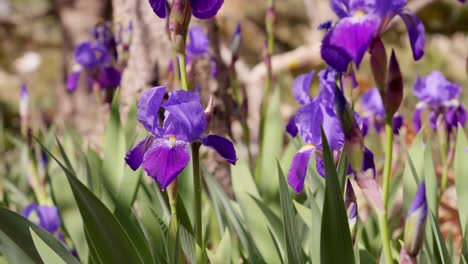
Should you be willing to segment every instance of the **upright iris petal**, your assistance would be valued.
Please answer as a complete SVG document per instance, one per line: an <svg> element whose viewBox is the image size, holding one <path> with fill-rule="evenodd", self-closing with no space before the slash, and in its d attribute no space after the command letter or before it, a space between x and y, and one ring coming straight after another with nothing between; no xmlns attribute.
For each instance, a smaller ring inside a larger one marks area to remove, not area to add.
<svg viewBox="0 0 468 264"><path fill-rule="evenodd" d="M311 102L313 100L312 99L309 92L310 92L310 86L314 75L314 71L311 72L306 74L302 74L300 75L294 80L292 89L293 95L296 100L299 104L304 105Z"/></svg>
<svg viewBox="0 0 468 264"><path fill-rule="evenodd" d="M461 87L457 84L451 82L446 79L441 72L436 70L430 74L424 77L418 77L414 86L414 93L419 100L426 103L426 104L439 106L445 104L443 103L449 101L458 97L461 91Z"/></svg>

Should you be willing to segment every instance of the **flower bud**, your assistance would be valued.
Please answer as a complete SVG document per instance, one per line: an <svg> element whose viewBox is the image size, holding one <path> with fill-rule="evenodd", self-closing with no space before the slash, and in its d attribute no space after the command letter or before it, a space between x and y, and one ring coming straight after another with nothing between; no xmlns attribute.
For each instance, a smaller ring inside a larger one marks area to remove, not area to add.
<svg viewBox="0 0 468 264"><path fill-rule="evenodd" d="M412 203L406 219L404 234L404 245L405 249L409 256L416 257L422 246L424 239L425 225L427 217L428 210L426 196L426 191L424 180L419 186L414 199Z"/></svg>
<svg viewBox="0 0 468 264"><path fill-rule="evenodd" d="M24 84L21 86L20 95L19 109L21 124L21 130L23 135L26 136L27 134L29 118L29 94L25 85Z"/></svg>
<svg viewBox="0 0 468 264"><path fill-rule="evenodd" d="M241 30L241 26L239 22L236 27L235 31L232 37L231 42L230 51L231 49L232 59L231 64L234 64L237 60L239 58L240 48L242 39Z"/></svg>
<svg viewBox="0 0 468 264"><path fill-rule="evenodd" d="M174 0L172 4L171 12L169 18L169 30L172 43L175 51L180 54L185 54L186 36L188 31L188 27L191 17L192 13L191 8L187 0Z"/></svg>
<svg viewBox="0 0 468 264"><path fill-rule="evenodd" d="M371 55L370 59L371 67L375 82L383 98L385 97L385 92L387 73L387 55L381 38L375 38L372 42L370 49L370 53Z"/></svg>
<svg viewBox="0 0 468 264"><path fill-rule="evenodd" d="M396 113L398 109L401 104L403 96L403 83L402 76L399 65L397 59L393 50L392 51L389 66L386 84L386 89L383 98L384 106L386 113L386 117L391 118Z"/></svg>
<svg viewBox="0 0 468 264"><path fill-rule="evenodd" d="M343 92L335 85L334 91L335 97L335 104L336 112L340 122L344 135L345 140L344 149L350 161L350 164L354 171L360 171L363 161L364 145L362 133L360 128L354 117L354 113L351 108L343 94Z"/></svg>

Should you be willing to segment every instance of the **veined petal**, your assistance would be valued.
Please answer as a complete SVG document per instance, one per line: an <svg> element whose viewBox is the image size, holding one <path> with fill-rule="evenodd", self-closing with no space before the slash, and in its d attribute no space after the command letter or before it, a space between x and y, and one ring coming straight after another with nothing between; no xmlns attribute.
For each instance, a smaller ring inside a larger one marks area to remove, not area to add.
<svg viewBox="0 0 468 264"><path fill-rule="evenodd" d="M292 92L293 92L293 96L299 104L304 105L311 102L313 100L312 99L309 93L311 83L315 72L311 70L311 72L306 74L302 74L296 77L293 83Z"/></svg>
<svg viewBox="0 0 468 264"><path fill-rule="evenodd" d="M140 167L143 162L144 156L147 150L152 144L154 140L153 136L149 135L135 145L131 150L127 152L125 159L126 162L132 170L136 170Z"/></svg>
<svg viewBox="0 0 468 264"><path fill-rule="evenodd" d="M407 10L402 10L399 14L403 20L407 28L408 33L413 53L414 60L418 60L424 55L425 41L425 29L423 24L414 14Z"/></svg>
<svg viewBox="0 0 468 264"><path fill-rule="evenodd" d="M144 92L144 93L139 100L138 105L137 118L141 124L143 124L146 129L150 132L155 134L159 134L158 129L159 131L158 120L158 114L161 103L164 97L165 92L167 85L155 87L148 90Z"/></svg>
<svg viewBox="0 0 468 264"><path fill-rule="evenodd" d="M373 15L366 15L362 16L347 17L340 20L337 24L334 29L330 30L322 42L322 47L321 51L322 57L328 64L337 70L343 72L347 69L348 63L345 63L352 60L358 68L363 57L366 51L369 47L372 39L375 35L380 25L380 17Z"/></svg>
<svg viewBox="0 0 468 264"><path fill-rule="evenodd" d="M224 3L224 0L189 0L192 10L194 16L200 19L206 19L213 18Z"/></svg>
<svg viewBox="0 0 468 264"><path fill-rule="evenodd" d="M289 170L288 177L288 182L291 187L298 193L302 191L308 166L309 161L312 155L316 149L314 145L306 145L297 152L293 158L291 166Z"/></svg>
<svg viewBox="0 0 468 264"><path fill-rule="evenodd" d="M209 136L203 138L202 141L203 145L204 145L215 150L218 154L234 166L237 160L236 152L233 143L229 140L223 137L215 135L207 135Z"/></svg>
<svg viewBox="0 0 468 264"><path fill-rule="evenodd" d="M171 138L169 139L156 139L153 144L148 150L144 156L143 164L142 165L149 176L156 180L162 189L166 189L169 184L175 179L186 166L190 160L189 145L187 142Z"/></svg>
<svg viewBox="0 0 468 264"><path fill-rule="evenodd" d="M161 18L165 18L166 16L166 0L149 0L149 2L155 14L157 15Z"/></svg>

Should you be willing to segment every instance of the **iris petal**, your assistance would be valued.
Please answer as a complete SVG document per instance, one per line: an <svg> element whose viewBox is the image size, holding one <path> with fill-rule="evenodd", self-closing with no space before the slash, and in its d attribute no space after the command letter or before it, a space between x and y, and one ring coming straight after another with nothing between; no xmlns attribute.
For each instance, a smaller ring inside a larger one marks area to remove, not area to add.
<svg viewBox="0 0 468 264"><path fill-rule="evenodd" d="M293 158L291 166L289 170L288 177L288 182L291 187L298 193L302 191L305 179L307 169L309 161L311 157L315 150L315 146L307 145L297 152Z"/></svg>
<svg viewBox="0 0 468 264"><path fill-rule="evenodd" d="M399 14L403 20L407 28L408 33L413 53L414 60L418 60L424 55L425 41L425 29L423 23L413 14L407 10L402 10Z"/></svg>
<svg viewBox="0 0 468 264"><path fill-rule="evenodd" d="M194 16L200 19L206 19L213 18L217 13L223 4L225 0L189 0L192 10Z"/></svg>
<svg viewBox="0 0 468 264"><path fill-rule="evenodd" d="M229 140L223 137L215 135L207 135L209 136L203 138L202 143L206 146L213 149L222 157L230 163L234 165L236 164L237 158L235 149L233 143Z"/></svg>
<svg viewBox="0 0 468 264"><path fill-rule="evenodd" d="M135 145L131 150L127 152L125 159L126 162L132 170L136 170L140 167L143 162L144 156L148 147L151 145L154 139L152 136L147 136L142 140Z"/></svg>
<svg viewBox="0 0 468 264"><path fill-rule="evenodd" d="M146 91L141 97L138 103L138 107L137 118L144 126L148 131L157 134L159 129L158 124L158 112L166 90L167 86L161 86L152 88Z"/></svg>
<svg viewBox="0 0 468 264"><path fill-rule="evenodd" d="M152 146L145 154L142 166L148 174L151 177L156 180L162 189L166 189L169 184L175 179L186 166L190 160L189 145L188 143L180 140L156 139Z"/></svg>
<svg viewBox="0 0 468 264"><path fill-rule="evenodd" d="M68 91L73 92L77 89L79 80L80 80L81 75L82 71L80 68L80 70L74 71L68 76L67 80L67 84L66 86Z"/></svg>
<svg viewBox="0 0 468 264"><path fill-rule="evenodd" d="M302 74L296 77L293 83L292 91L293 93L294 98L296 99L299 104L303 105L311 102L313 100L312 99L309 93L310 86L315 72L313 71L311 72L306 74Z"/></svg>
<svg viewBox="0 0 468 264"><path fill-rule="evenodd" d="M149 0L149 2L155 14L159 16L161 18L165 18L166 16L166 8L165 3L166 5L166 0Z"/></svg>

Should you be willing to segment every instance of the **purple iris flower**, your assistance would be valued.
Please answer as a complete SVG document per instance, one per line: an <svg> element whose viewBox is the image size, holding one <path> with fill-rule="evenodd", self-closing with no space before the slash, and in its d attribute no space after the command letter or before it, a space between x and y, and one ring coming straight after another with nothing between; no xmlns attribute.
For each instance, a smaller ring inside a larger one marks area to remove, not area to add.
<svg viewBox="0 0 468 264"><path fill-rule="evenodd" d="M120 85L121 77L121 72L113 66L113 59L104 45L98 42L87 41L82 43L75 48L75 64L72 72L67 80L67 89L72 92L76 90L77 87L82 74L86 74L86 78L88 83L91 87L94 83L97 83L101 89L115 88Z"/></svg>
<svg viewBox="0 0 468 264"><path fill-rule="evenodd" d="M360 102L361 105L366 114L364 117L366 123L372 123L376 131L380 133L383 129L385 125L385 111L382 99L379 91L376 87L367 91L361 95ZM398 113L393 116L393 134L399 134L399 131L403 124L403 117ZM363 133L364 136L368 133Z"/></svg>
<svg viewBox="0 0 468 264"><path fill-rule="evenodd" d="M162 189L165 189L187 165L190 159L190 153L189 146L194 142L200 142L204 145L215 150L225 159L232 164L235 164L237 160L236 154L233 144L226 138L215 135L206 135L207 121L202 105L200 103L200 98L196 93L180 90L171 92L167 101L162 103L167 86L159 86L151 89L145 92L139 100L137 118L150 134L127 153L125 159L128 165L134 170L142 166L151 178L156 180ZM161 107L165 109L164 120L160 126L158 111Z"/></svg>
<svg viewBox="0 0 468 264"><path fill-rule="evenodd" d="M57 207L49 205L39 205L35 203L32 203L26 207L22 212L22 214L25 218L29 218L34 212L38 218L37 224L44 229L53 234L57 234L59 229L61 225L60 217L59 216Z"/></svg>
<svg viewBox="0 0 468 264"><path fill-rule="evenodd" d="M209 19L214 17L217 13L221 7L225 0L202 0L204 1L196 0L189 0L190 6L191 6L193 15L197 18L202 19ZM155 14L161 18L165 18L167 14L166 9L166 0L148 0Z"/></svg>
<svg viewBox="0 0 468 264"><path fill-rule="evenodd" d="M444 124L449 131L455 128L460 124L464 126L467 119L467 113L465 108L461 103L458 98L461 92L461 88L458 84L448 81L440 71L433 71L432 73L424 77L418 77L414 86L414 93L419 100L420 101L417 106L413 116L413 120L416 130L420 129L422 124L421 117L422 113L425 109L429 109L429 123L434 132L437 129L439 120Z"/></svg>
<svg viewBox="0 0 468 264"><path fill-rule="evenodd" d="M413 52L413 56L416 61L423 56L425 43L425 32L424 25L415 15L404 9L405 5L407 4L406 0L388 1L390 0L371 0L367 1L357 0L330 0L331 7L339 18L339 20L334 27L329 30L322 42L321 54L323 59L331 66L338 71L342 72L346 71L348 65L352 60L358 68L365 53L369 48L373 38L379 37L385 31L387 26L394 16L398 15L402 18L406 25Z"/></svg>
<svg viewBox="0 0 468 264"><path fill-rule="evenodd" d="M211 73L212 77L216 77L217 71L217 67L215 61L211 57L209 51L209 47L210 43L208 37L202 28L197 26L189 28L188 37L188 43L186 46L186 62L190 67L197 60L203 58L208 58L211 63ZM169 71L173 72L174 68L173 61L170 61L169 67Z"/></svg>

